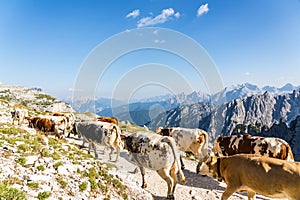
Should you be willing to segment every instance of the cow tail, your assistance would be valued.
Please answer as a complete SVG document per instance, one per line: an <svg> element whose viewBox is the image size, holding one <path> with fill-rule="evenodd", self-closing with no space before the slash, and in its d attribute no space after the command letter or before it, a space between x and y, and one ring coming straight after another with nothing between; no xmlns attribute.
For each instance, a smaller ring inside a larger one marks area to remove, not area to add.
<svg viewBox="0 0 300 200"><path fill-rule="evenodd" d="M207 150L208 148L208 144L209 143L208 139L209 141L208 134L206 131L203 131L204 136L205 140L205 145L204 146Z"/></svg>
<svg viewBox="0 0 300 200"><path fill-rule="evenodd" d="M113 128L116 132L116 137L114 143L115 147L119 149L120 151L121 149L121 139L120 132L118 130L117 125L114 125Z"/></svg>
<svg viewBox="0 0 300 200"><path fill-rule="evenodd" d="M289 144L287 146L287 151L286 149L287 153L287 161L294 161L294 158L292 150Z"/></svg>
<svg viewBox="0 0 300 200"><path fill-rule="evenodd" d="M181 168L181 164L180 163L175 149L176 145L174 141L175 140L170 140L170 137L165 137L162 141L167 143L171 148L174 156L174 160L176 160L173 162L176 162L178 167L178 170L181 182L184 183L186 182L186 180Z"/></svg>

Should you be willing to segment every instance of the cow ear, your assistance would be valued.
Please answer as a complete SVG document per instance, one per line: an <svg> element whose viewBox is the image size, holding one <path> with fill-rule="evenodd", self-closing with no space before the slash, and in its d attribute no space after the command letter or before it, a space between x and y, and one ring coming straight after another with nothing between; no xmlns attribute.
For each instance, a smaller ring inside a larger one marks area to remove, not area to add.
<svg viewBox="0 0 300 200"><path fill-rule="evenodd" d="M217 156L212 156L212 159L211 157L212 164L216 163L218 158Z"/></svg>

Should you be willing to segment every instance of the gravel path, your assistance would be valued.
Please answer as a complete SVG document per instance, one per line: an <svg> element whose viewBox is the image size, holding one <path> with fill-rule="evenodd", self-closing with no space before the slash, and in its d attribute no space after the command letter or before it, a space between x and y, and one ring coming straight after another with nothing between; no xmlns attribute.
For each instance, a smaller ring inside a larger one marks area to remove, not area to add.
<svg viewBox="0 0 300 200"><path fill-rule="evenodd" d="M124 182L131 187L142 195L136 199L151 199L152 197L156 200L160 200L165 199L167 191L167 185L165 181L154 171L146 169L146 174L145 178L148 186L145 190L141 189L142 180L140 172L134 173L136 166L130 162L127 152L120 152L119 160L117 162L113 162L109 161L108 157L108 153L103 154L99 153L99 160L104 163L109 163L115 165L118 169L112 168L110 172L117 175ZM197 162L190 160L183 159L186 167L187 168L183 171L187 181L185 185L179 183L176 188L175 193L175 199L182 200L210 200L221 199L221 196L225 189L227 185L223 182L221 183L209 177L203 177L195 173ZM247 193L235 193L229 200L236 200L247 199ZM270 199L256 194L256 199L262 199L266 200ZM103 147L98 147L99 152L102 152ZM115 153L112 158L115 159Z"/></svg>

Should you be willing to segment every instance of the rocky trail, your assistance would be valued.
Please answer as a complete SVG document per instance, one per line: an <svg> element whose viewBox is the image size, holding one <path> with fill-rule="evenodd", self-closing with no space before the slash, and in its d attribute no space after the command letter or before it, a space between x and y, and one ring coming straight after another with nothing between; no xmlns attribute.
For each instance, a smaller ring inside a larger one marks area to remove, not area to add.
<svg viewBox="0 0 300 200"><path fill-rule="evenodd" d="M137 199L148 199L161 200L166 199L167 185L165 181L154 171L146 169L146 173L145 178L148 186L145 190L141 189L142 181L141 173L135 171L136 167L135 165L131 163L128 155L126 151L121 152L119 157L118 162L110 161L108 157L108 152L101 154L103 147L98 147L99 158L98 158L100 162L105 163L116 166L116 168L111 168L109 172L115 175L121 179L125 184L135 190L134 193L140 193L137 197ZM221 199L222 194L226 188L226 184L223 182L221 183L216 180L209 177L204 177L195 173L197 163L196 161L184 159L185 167L184 173L186 178L186 182L183 186L182 182L178 184L175 191L175 199L182 200L210 200ZM247 199L247 193L236 193L229 199L236 200ZM256 194L256 199L265 199L263 200L271 199ZM76 143L81 144L81 140L76 140ZM112 158L114 160L116 155L115 153ZM83 148L86 150L88 148ZM91 153L93 154L93 150Z"/></svg>

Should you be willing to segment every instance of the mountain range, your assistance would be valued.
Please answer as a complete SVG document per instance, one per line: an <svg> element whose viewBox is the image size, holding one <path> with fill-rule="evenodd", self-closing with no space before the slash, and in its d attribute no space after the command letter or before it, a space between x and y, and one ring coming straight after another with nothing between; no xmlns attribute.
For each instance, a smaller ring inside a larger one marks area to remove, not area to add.
<svg viewBox="0 0 300 200"><path fill-rule="evenodd" d="M245 83L234 86L226 87L221 91L215 94L209 94L202 92L197 92L195 91L189 94L182 93L175 95L168 94L139 100L132 100L129 102L113 99L106 98L90 99L83 99L73 102L70 98L64 101L68 102L76 111L83 112L89 111L97 113L98 115L111 116L116 116L122 120L126 121L127 120L135 123L139 125L146 125L150 123L152 119L153 119L163 112L178 108L185 105L189 105L197 103L206 103L217 106L221 106L223 103L227 103L233 100L248 97L254 95L264 94L267 91L277 96L283 94L291 92L296 89L300 88L300 86L294 86L289 83L280 88L278 88L271 86L267 86L260 88L257 86L249 83Z"/></svg>

